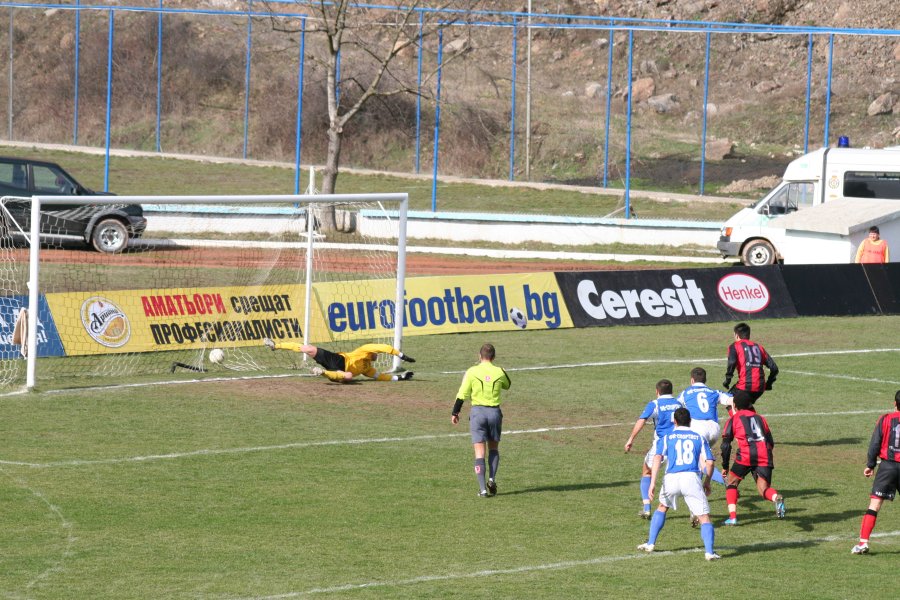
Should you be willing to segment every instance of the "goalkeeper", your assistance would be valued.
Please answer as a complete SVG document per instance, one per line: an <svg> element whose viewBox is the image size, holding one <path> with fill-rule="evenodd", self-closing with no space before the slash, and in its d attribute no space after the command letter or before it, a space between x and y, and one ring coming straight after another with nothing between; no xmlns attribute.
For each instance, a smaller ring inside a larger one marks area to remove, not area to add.
<svg viewBox="0 0 900 600"><path fill-rule="evenodd" d="M348 383L359 374L380 381L397 381L408 380L413 377L413 372L407 371L401 374L379 373L372 363L376 360L378 354L390 354L398 357L405 362L414 363L415 359L394 348L390 345L375 343L363 345L349 352L335 353L323 348L291 342L276 342L269 338L264 338L263 342L265 346L272 350L288 350L304 353L315 361L320 366L312 369L314 374L323 376L332 381L340 383Z"/></svg>

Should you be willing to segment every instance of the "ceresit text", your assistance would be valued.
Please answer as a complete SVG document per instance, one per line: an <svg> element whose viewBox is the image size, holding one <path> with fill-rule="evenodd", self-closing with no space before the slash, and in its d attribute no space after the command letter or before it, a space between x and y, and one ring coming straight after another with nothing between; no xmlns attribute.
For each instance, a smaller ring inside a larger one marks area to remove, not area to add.
<svg viewBox="0 0 900 600"><path fill-rule="evenodd" d="M671 278L673 287L660 290L647 289L599 290L596 283L591 280L581 280L577 286L577 296L582 307L590 317L600 320L608 318L615 319L638 318L644 315L654 318L669 316L676 317L683 315L707 315L703 292L692 279L685 280L675 273Z"/></svg>

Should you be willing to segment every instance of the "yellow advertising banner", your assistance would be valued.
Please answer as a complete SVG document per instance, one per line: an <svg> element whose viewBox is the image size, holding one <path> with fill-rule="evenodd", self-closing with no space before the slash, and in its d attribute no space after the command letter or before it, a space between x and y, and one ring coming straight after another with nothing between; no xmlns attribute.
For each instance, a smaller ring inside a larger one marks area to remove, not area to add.
<svg viewBox="0 0 900 600"><path fill-rule="evenodd" d="M234 345L257 345L263 337L302 339L304 285L285 285L257 287L237 287L52 293L45 295L66 355L80 355L169 350L199 347L222 341ZM320 313L312 310L311 329L322 331L324 327Z"/></svg>
<svg viewBox="0 0 900 600"><path fill-rule="evenodd" d="M289 341L302 341L305 306L305 286L297 284L244 287L197 288L53 293L45 295L66 355L80 355L171 350L205 346L221 342L234 346L258 345L264 337ZM424 335L463 332L508 330L518 328L549 329L573 327L553 273L526 274L428 277L408 278L402 308L404 335ZM394 329L396 284L394 280L366 280L353 282L316 283L313 289L309 331L311 343L383 337Z"/></svg>
<svg viewBox="0 0 900 600"><path fill-rule="evenodd" d="M524 274L415 277L406 279L403 313L404 336L467 332L508 330L518 328L510 316L510 311L517 309L524 318L529 329L550 329L572 327L572 322L564 303L553 272ZM380 293L367 298L355 298L341 293L337 284L316 285L315 294L329 331L336 337L355 339L371 338L381 330L392 330L394 321L395 293L392 282L385 281Z"/></svg>

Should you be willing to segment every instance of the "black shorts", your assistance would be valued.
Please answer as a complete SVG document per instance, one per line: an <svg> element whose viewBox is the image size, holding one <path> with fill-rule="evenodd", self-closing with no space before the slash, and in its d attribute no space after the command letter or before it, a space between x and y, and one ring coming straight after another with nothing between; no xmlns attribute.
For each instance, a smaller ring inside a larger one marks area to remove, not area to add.
<svg viewBox="0 0 900 600"><path fill-rule="evenodd" d="M764 391L752 392L744 390L739 389L733 386L729 392L732 396L736 399L743 396L748 399L752 406L758 398L759 399L763 395Z"/></svg>
<svg viewBox="0 0 900 600"><path fill-rule="evenodd" d="M769 466L748 466L735 463L730 466L730 472L734 474L742 480L751 472L764 479L771 485L772 483L772 479L773 467Z"/></svg>
<svg viewBox="0 0 900 600"><path fill-rule="evenodd" d="M327 370L332 371L345 371L345 357L340 354L334 353L321 347L317 347L316 354L314 358L315 362Z"/></svg>
<svg viewBox="0 0 900 600"><path fill-rule="evenodd" d="M893 461L882 460L877 469L872 489L871 496L885 500L893 501L895 494L900 488L900 463Z"/></svg>

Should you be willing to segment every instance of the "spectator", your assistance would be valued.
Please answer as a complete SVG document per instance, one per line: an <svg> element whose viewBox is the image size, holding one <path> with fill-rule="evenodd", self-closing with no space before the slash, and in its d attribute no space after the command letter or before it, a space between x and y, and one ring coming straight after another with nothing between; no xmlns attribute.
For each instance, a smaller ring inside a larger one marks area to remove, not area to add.
<svg viewBox="0 0 900 600"><path fill-rule="evenodd" d="M855 259L855 263L870 264L881 264L890 262L889 253L889 248L887 242L880 238L880 232L878 226L873 226L869 228L868 237L862 241L858 248Z"/></svg>

